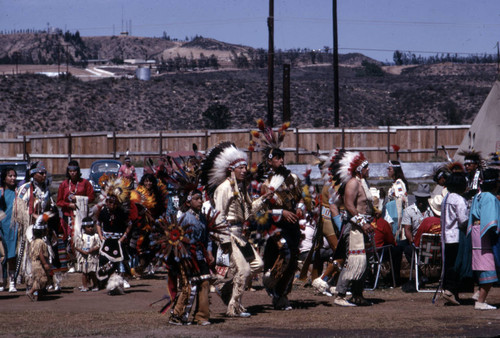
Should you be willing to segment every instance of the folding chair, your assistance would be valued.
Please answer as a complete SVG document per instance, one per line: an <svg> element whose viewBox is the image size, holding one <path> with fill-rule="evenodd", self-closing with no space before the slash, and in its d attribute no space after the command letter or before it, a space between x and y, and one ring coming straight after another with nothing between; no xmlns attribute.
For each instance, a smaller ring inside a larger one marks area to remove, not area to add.
<svg viewBox="0 0 500 338"><path fill-rule="evenodd" d="M379 260L371 264L371 268L375 276L375 281L374 279L373 287L369 288L365 288L365 290L371 291L377 288L378 283L382 269L382 266L384 261L384 257L388 254L389 258L391 275L392 275L392 283L393 287L396 287L392 255L391 248L394 245L387 245L377 248L377 251Z"/></svg>
<svg viewBox="0 0 500 338"><path fill-rule="evenodd" d="M433 234L425 233L421 235L420 248L413 247L412 263L410 269L410 279L412 276L412 270L415 269L415 283L417 292L435 292L437 288L427 289L423 289L421 288L419 275L421 270L423 273L427 272L428 277L432 277L432 270L438 267L439 271L436 274L439 279L442 262L441 238L441 234Z"/></svg>

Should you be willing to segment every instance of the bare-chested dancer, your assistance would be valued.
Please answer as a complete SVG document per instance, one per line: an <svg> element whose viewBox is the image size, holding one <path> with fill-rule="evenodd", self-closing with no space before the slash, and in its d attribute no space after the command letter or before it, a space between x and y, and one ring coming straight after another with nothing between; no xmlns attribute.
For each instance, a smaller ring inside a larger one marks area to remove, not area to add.
<svg viewBox="0 0 500 338"><path fill-rule="evenodd" d="M367 258L364 239L365 235L373 235L373 229L370 224L373 213L372 197L370 193L366 180L369 175L368 162L362 153L358 152L342 152L341 156L344 160L340 160L340 164L337 168L337 175L344 184L344 189L340 189L339 192L343 198L344 206L347 213L347 221L343 226L341 237L341 242L345 248L345 252L347 259L346 263L339 277L336 290L339 294L334 301L335 304L341 306L355 306L357 305L364 306L372 304L362 296L367 265ZM349 284L351 284L352 297L348 300L345 298Z"/></svg>

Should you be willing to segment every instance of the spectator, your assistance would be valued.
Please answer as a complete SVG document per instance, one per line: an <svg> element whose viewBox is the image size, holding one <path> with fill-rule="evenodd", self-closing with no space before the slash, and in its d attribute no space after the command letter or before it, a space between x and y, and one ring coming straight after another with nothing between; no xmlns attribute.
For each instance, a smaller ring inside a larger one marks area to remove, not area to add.
<svg viewBox="0 0 500 338"><path fill-rule="evenodd" d="M465 192L467 185L466 179L464 173L453 173L446 179L446 187L449 192L445 197L442 206L441 220L442 228L441 232L444 245L444 255L443 291L441 296L451 304L459 305L459 274L455 267L456 260L458 255L460 238L460 232L465 233L468 219L468 213L467 202L462 196Z"/></svg>

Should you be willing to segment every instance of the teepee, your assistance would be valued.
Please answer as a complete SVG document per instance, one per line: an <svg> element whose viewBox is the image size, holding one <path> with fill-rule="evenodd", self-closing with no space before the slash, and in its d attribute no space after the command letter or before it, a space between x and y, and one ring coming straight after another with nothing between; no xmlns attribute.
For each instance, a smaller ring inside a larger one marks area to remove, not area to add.
<svg viewBox="0 0 500 338"><path fill-rule="evenodd" d="M454 156L454 161L463 161L463 157L457 154L460 152L473 149L481 152L483 158L488 158L490 153L500 151L500 81L496 81L478 113Z"/></svg>

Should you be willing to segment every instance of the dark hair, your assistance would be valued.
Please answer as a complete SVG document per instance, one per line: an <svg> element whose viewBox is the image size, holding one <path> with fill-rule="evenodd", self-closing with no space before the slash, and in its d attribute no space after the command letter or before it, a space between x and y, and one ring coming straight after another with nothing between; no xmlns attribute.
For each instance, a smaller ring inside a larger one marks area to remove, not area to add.
<svg viewBox="0 0 500 338"><path fill-rule="evenodd" d="M45 229L34 229L32 230L33 234L33 237L39 239L39 238L43 238L43 237L45 234L47 230L47 228L43 228Z"/></svg>
<svg viewBox="0 0 500 338"><path fill-rule="evenodd" d="M482 172L482 180L480 184L481 190L482 191L487 192L496 193L497 187L498 177L499 171L490 167Z"/></svg>
<svg viewBox="0 0 500 338"><path fill-rule="evenodd" d="M147 173L142 176L142 177L139 183L139 185L143 186L146 179L152 182L152 191L156 201L156 209L157 207L159 214L163 213L164 207L164 201L162 195L158 186L158 181L156 177L152 174L151 173Z"/></svg>
<svg viewBox="0 0 500 338"><path fill-rule="evenodd" d="M435 169L433 176L433 181L436 183L438 183L440 179L444 177L446 179L449 177L450 173L447 169L443 167L438 167L440 168Z"/></svg>
<svg viewBox="0 0 500 338"><path fill-rule="evenodd" d="M409 185L407 180L406 179L402 169L401 164L399 161L392 160L388 162L390 162L390 166L393 168L394 174L394 181L398 180L396 179L401 179L405 185L406 190L408 191L408 189Z"/></svg>
<svg viewBox="0 0 500 338"><path fill-rule="evenodd" d="M82 219L82 223L87 223L91 222L94 223L94 221L92 217L88 216ZM83 227L90 226L88 225L84 225ZM93 224L92 225L93 227Z"/></svg>
<svg viewBox="0 0 500 338"><path fill-rule="evenodd" d="M6 167L1 171L0 178L0 183L2 188L5 188L6 186L5 182L7 175L10 171L14 171L17 178L17 173L13 167Z"/></svg>
<svg viewBox="0 0 500 338"><path fill-rule="evenodd" d="M72 166L76 166L77 168L77 179L79 180L81 177L82 176L79 164L76 160L71 160L68 164L68 166L66 170L66 178L70 179L69 171L69 167Z"/></svg>
<svg viewBox="0 0 500 338"><path fill-rule="evenodd" d="M452 172L447 178L445 183L445 187L447 188L449 192L453 193L462 194L466 191L467 186L467 182L465 173L459 172Z"/></svg>
<svg viewBox="0 0 500 338"><path fill-rule="evenodd" d="M275 157L284 158L285 154L281 149L277 148L272 148L267 152L266 159L270 159ZM271 157L269 156L272 155Z"/></svg>

